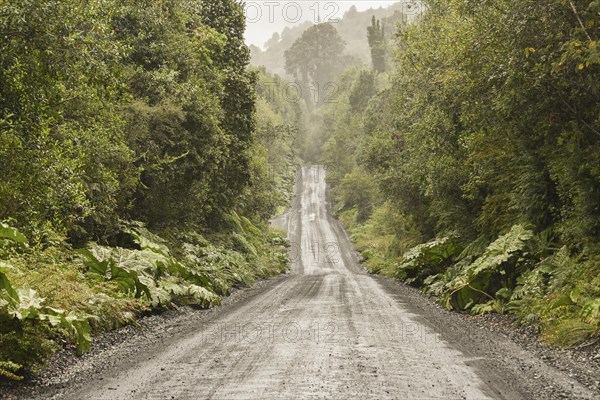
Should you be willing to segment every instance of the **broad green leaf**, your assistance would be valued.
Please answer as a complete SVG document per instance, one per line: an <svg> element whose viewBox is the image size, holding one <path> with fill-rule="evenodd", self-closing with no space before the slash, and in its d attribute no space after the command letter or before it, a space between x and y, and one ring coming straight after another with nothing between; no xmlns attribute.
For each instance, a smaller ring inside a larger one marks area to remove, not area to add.
<svg viewBox="0 0 600 400"><path fill-rule="evenodd" d="M170 252L168 248L164 239L159 236L154 234L145 228L137 228L134 230L130 230L129 233L133 235L135 239L137 244L141 247L142 250L149 250L164 256L169 256Z"/></svg>
<svg viewBox="0 0 600 400"><path fill-rule="evenodd" d="M8 269L8 265L0 262L0 299L3 299L6 303L8 305L14 308L19 307L20 301L19 295L17 291L13 288L10 281L5 273Z"/></svg>
<svg viewBox="0 0 600 400"><path fill-rule="evenodd" d="M15 228L11 227L5 223L0 223L0 238L8 239L20 244L27 244L28 240L25 235L21 233Z"/></svg>
<svg viewBox="0 0 600 400"><path fill-rule="evenodd" d="M85 248L74 250L83 257L85 261L85 265L87 266L89 271L105 277L109 269L109 261L108 257L110 253L107 249L101 247L93 244L90 248Z"/></svg>

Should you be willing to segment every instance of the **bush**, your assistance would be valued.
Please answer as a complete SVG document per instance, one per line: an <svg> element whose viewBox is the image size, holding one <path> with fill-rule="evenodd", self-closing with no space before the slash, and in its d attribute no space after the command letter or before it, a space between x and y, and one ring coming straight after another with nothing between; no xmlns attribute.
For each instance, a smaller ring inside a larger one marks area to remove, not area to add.
<svg viewBox="0 0 600 400"><path fill-rule="evenodd" d="M403 255L402 260L396 267L396 277L408 284L420 287L426 278L442 273L451 265L455 262L455 258L460 254L461 250L452 237L444 237L427 243L416 246Z"/></svg>

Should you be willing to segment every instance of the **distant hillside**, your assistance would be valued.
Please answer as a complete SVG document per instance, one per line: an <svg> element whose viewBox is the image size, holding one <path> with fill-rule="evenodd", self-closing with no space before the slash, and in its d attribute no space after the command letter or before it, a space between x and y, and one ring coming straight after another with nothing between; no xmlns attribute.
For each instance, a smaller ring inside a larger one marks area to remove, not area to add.
<svg viewBox="0 0 600 400"><path fill-rule="evenodd" d="M385 8L370 9L360 12L354 6L343 15L339 22L333 24L346 44L346 53L356 58L358 63L365 65L371 65L370 51L367 40L367 27L370 26L373 15L383 22L388 36L392 36L396 29L396 23L405 19L402 10L404 5L399 2ZM256 46L250 46L252 58L251 63L257 66L264 66L270 71L285 76L284 67L285 63L284 52L290 48L294 41L301 36L306 29L313 25L310 21L292 28L287 27L280 33L274 33L271 39L265 44L266 50L262 50Z"/></svg>

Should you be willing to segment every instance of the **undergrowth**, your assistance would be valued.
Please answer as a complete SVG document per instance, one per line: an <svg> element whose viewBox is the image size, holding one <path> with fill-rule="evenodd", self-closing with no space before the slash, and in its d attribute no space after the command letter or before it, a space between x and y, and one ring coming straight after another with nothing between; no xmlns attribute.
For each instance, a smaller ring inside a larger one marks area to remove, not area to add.
<svg viewBox="0 0 600 400"><path fill-rule="evenodd" d="M220 304L222 296L227 296L233 288L249 286L257 279L277 275L288 267L287 243L282 233L252 224L249 220L232 212L227 221L230 226L221 233L206 237L195 231L168 230L157 235L140 223L123 224L122 233L126 247L111 247L90 242L84 248L74 249L63 239L55 235L52 241L31 247L28 238L5 222L0 225L0 379L20 380L26 373L37 372L54 352L71 343L75 345L80 355L90 350L92 336L131 323L144 312L179 305L189 305L205 309Z"/></svg>
<svg viewBox="0 0 600 400"><path fill-rule="evenodd" d="M600 257L597 252L587 250L578 252L565 247L558 247L550 231L535 233L526 225L515 225L508 231L493 240L481 237L465 244L460 237L450 235L419 244L399 241L398 237L417 237L410 230L411 224L404 219L393 215L385 204L373 212L372 216L365 222L357 222L356 211L352 209L341 212L338 217L349 231L357 249L362 253L368 272L395 277L436 297L443 306L450 310L475 314L499 313L517 316L518 323L536 326L544 342L562 347L583 346L600 341ZM396 233L390 227L391 223L396 225ZM398 233L398 229L404 231L404 235Z"/></svg>

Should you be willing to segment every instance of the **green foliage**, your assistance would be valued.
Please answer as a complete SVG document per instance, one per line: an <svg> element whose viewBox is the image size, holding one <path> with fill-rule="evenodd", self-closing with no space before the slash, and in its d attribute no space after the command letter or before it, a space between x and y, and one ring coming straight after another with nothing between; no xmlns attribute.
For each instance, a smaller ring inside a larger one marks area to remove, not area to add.
<svg viewBox="0 0 600 400"><path fill-rule="evenodd" d="M137 167L141 170L141 184L135 194L135 207L132 216L153 226L160 227L211 223L218 227L220 214L235 205L242 189L248 184L249 153L244 150L252 143L254 103L253 74L245 70L248 56L246 47L240 42L245 22L240 20L241 6L232 1L207 2L201 7L191 1L174 4L166 14L158 3L140 4L128 1L115 21L116 34L121 40L132 45L132 51L124 61L132 81L131 90L135 100L124 110L128 133L127 144L135 151Z"/></svg>
<svg viewBox="0 0 600 400"><path fill-rule="evenodd" d="M376 94L376 87L375 76L371 71L361 70L353 85L351 92L348 97L351 111L355 113L360 112L364 112L370 99Z"/></svg>
<svg viewBox="0 0 600 400"><path fill-rule="evenodd" d="M600 326L600 297L595 299L591 299L586 302L583 306L581 312L581 316L584 320L584 322L596 327Z"/></svg>
<svg viewBox="0 0 600 400"><path fill-rule="evenodd" d="M519 257L523 255L527 242L533 238L533 233L521 225L515 225L510 231L489 245L481 256L472 263L464 267L459 275L447 284L442 302L448 309L467 310L487 299L494 300L501 289L512 290L516 282L516 278L519 274L517 263Z"/></svg>
<svg viewBox="0 0 600 400"><path fill-rule="evenodd" d="M365 222L367 218L371 215L373 209L377 204L377 198L378 192L376 184L364 169L357 168L345 175L338 184L335 191L335 195L339 203L338 210L356 208L357 212L357 222ZM330 178L336 178L330 175ZM356 188L362 188L359 190Z"/></svg>
<svg viewBox="0 0 600 400"><path fill-rule="evenodd" d="M21 380L26 371L38 372L44 361L54 352L60 348L55 341L50 339L52 333L47 326L31 320L20 321L16 320L9 321L4 321L0 326L0 360L0 364L8 363L12 367L8 370L9 374L2 373L0 375L12 380Z"/></svg>
<svg viewBox="0 0 600 400"><path fill-rule="evenodd" d="M564 53L566 46L594 47L598 28L592 24L587 32L582 32L570 8L557 1L546 2L558 18L546 22L547 7L510 1L498 8L485 4L477 6L477 12L472 12L464 1L458 0L449 4L432 2L423 16L416 23L402 27L397 43L396 63L392 88L374 96L366 92L364 98L371 97L371 109L356 118L358 122L343 128L335 136L338 146L375 174L385 198L395 202L404 213L419 221L422 234L426 237L438 237L454 231L466 242L482 236L493 238L518 223L531 223L539 232L553 226L564 241L576 245L594 242L595 223L599 220L593 200L598 198L596 173L597 155L597 108L591 99L597 89L594 85L582 85L597 72L593 61L578 73L578 63L570 69L563 66L573 58L588 57L586 49L576 53ZM540 14L539 29L529 25L514 29L532 14ZM348 139L359 144L355 148L342 146ZM593 21L593 11L579 11ZM542 31L548 32L546 39L532 33ZM379 96L387 106L377 105ZM576 106L565 111L565 103ZM583 167L575 174L575 164Z"/></svg>
<svg viewBox="0 0 600 400"><path fill-rule="evenodd" d="M345 43L339 35L334 25L327 23L318 23L307 29L302 34L285 53L285 70L298 83L301 95L309 109L335 101L331 94L332 88L334 96L336 87L334 83L334 77L346 66L351 63L349 57L344 54Z"/></svg>
<svg viewBox="0 0 600 400"><path fill-rule="evenodd" d="M96 275L101 279L113 283L123 294L137 298L143 297L147 304L154 307L163 306L169 306L176 302L188 304L193 304L205 307L220 303L219 297L210 290L208 277L173 258L164 240L143 228L138 228L133 234L141 250L105 247L92 244L85 248L76 251L86 260L85 264L89 273ZM205 285L207 289L197 285Z"/></svg>
<svg viewBox="0 0 600 400"><path fill-rule="evenodd" d="M508 304L508 310L517 315L523 323L535 324L541 327L543 337L549 342L564 346L572 346L594 338L600 334L598 303L600 296L600 272L596 263L597 258L586 259L582 256L572 258L566 246L555 253L539 261L532 270L525 273L518 279L518 283Z"/></svg>
<svg viewBox="0 0 600 400"><path fill-rule="evenodd" d="M90 332L91 328L87 316L79 316L73 313L43 305L45 299L41 298L34 289L19 289L15 290L12 286L5 273L8 268L0 266L0 321L7 323L12 320L16 320L20 325L24 321L30 320L36 322L46 323L53 327L60 327L76 337L78 354L83 354L90 350L91 339Z"/></svg>
<svg viewBox="0 0 600 400"><path fill-rule="evenodd" d="M549 342L562 347L571 347L578 344L584 344L589 338L597 337L599 333L599 329L597 325L590 324L574 319L567 319L562 317L544 331L544 336Z"/></svg>
<svg viewBox="0 0 600 400"><path fill-rule="evenodd" d="M16 375L22 367L21 365L8 361L0 361L0 376L13 380L20 380L24 378L22 376Z"/></svg>
<svg viewBox="0 0 600 400"><path fill-rule="evenodd" d="M223 90L220 96L220 105L223 111L220 122L225 138L225 145L223 150L227 152L227 156L221 165L220 174L210 187L211 195L215 197L215 207L218 217L229 208L235 206L240 194L249 182L249 177L250 154L247 150L252 146L254 139L255 121L254 117L256 96L255 91L256 78L255 74L247 69L250 59L249 51L244 41L244 34L246 23L243 7L239 2L231 0L203 0L200 16L203 23L227 38L223 50L214 55L214 68L223 74ZM213 221L213 228L217 221Z"/></svg>
<svg viewBox="0 0 600 400"><path fill-rule="evenodd" d="M251 157L250 166L251 176L248 187L242 194L238 211L254 221L268 220L271 216L285 208L291 201L297 169L300 163L299 156L304 143L305 137L303 125L304 112L300 99L291 97L286 94L287 83L278 76L268 73L264 68L253 70L257 77L256 128L256 143L247 151Z"/></svg>
<svg viewBox="0 0 600 400"><path fill-rule="evenodd" d="M286 242L278 233L267 233L268 228L256 226L249 220L234 213L228 219L232 229L225 234L219 234L207 240L195 232L176 231L160 236L150 231L141 223L129 223L121 234L130 236L132 248L110 247L91 243L85 248L74 251L59 242L46 249L15 255L8 263L0 261L0 359L20 365L18 373L37 370L51 353L60 348L55 341L60 337L71 338L77 345L77 352L83 353L89 350L92 334L124 325L134 320L137 313L154 308L187 305L205 308L220 304L221 296L229 293L232 288L250 285L258 278L272 276L285 270L288 265ZM1 374L15 379L14 373L6 367ZM22 286L34 289L18 289Z"/></svg>
<svg viewBox="0 0 600 400"><path fill-rule="evenodd" d="M0 262L0 326L0 342L6 350L0 353L0 360L4 360L0 366L0 374L11 379L20 379L15 373L22 367L31 368L42 358L52 350L49 341L37 333L51 327L60 328L67 335L76 338L77 350L80 355L89 351L91 342L89 317L80 315L44 305L45 299L41 298L34 289L15 289L7 274L15 268L3 262ZM5 230L11 233L10 237L17 242L27 242L26 237L6 225ZM34 351L30 351L34 348L38 349Z"/></svg>
<svg viewBox="0 0 600 400"><path fill-rule="evenodd" d="M365 261L366 266L370 273L379 273L389 276L396 276L396 260L403 254L415 246L416 242L414 238L417 233L415 225L403 215L397 212L390 203L385 203L375 209L369 219L363 223L358 218L359 211L355 208L340 212L339 218L343 225L350 231L352 239L355 243L356 249L360 251Z"/></svg>
<svg viewBox="0 0 600 400"><path fill-rule="evenodd" d="M23 245L28 244L28 240L25 235L24 235L15 228L10 226L3 222L0 225L0 240L3 240L12 242Z"/></svg>
<svg viewBox="0 0 600 400"><path fill-rule="evenodd" d="M443 272L453 263L460 252L460 248L451 237L444 237L414 247L404 254L401 261L397 266L396 277L411 285L421 286L424 279L432 275L436 275Z"/></svg>
<svg viewBox="0 0 600 400"><path fill-rule="evenodd" d="M0 299L1 303L0 304L4 310L5 306L7 314L9 310L8 307L12 310L16 309L20 304L20 298L18 293L13 287L6 274L11 267L4 263L0 263L0 293L2 296Z"/></svg>
<svg viewBox="0 0 600 400"><path fill-rule="evenodd" d="M150 251L143 251L104 247L96 245L91 245L90 247L76 251L85 258L88 272L98 275L101 279L114 282L123 293L134 296L138 298L144 295L151 300L150 287L149 289L150 281L158 272L157 259L154 252Z"/></svg>
<svg viewBox="0 0 600 400"><path fill-rule="evenodd" d="M169 5L152 1L91 2L85 5L73 1L47 2L19 0L0 6L0 33L4 38L0 60L0 163L4 166L0 182L0 218L15 218L17 226L33 238L49 229L62 233L67 232L72 243L79 246L91 239L107 243L118 232L120 219L139 219L155 227L208 224L218 228L221 215L238 205L256 170L249 170L253 152L248 151L255 141L255 74L247 69L250 54L243 42L245 23L242 6L233 0L196 2L184 1Z"/></svg>
<svg viewBox="0 0 600 400"><path fill-rule="evenodd" d="M30 234L48 224L61 228L83 222L84 218L101 219L103 212L119 206L119 195L130 189L128 176L131 171L124 167L131 161L128 149L124 148L120 121L116 107L122 92L121 68L117 65L125 49L124 45L110 36L110 20L115 4L111 1L87 6L75 1L58 2L18 1L0 5L0 31L5 39L1 45L0 104L0 161L4 168L0 184L0 218L12 217ZM92 30L89 25L90 20L96 21Z"/></svg>

